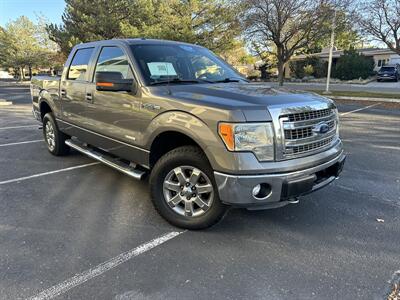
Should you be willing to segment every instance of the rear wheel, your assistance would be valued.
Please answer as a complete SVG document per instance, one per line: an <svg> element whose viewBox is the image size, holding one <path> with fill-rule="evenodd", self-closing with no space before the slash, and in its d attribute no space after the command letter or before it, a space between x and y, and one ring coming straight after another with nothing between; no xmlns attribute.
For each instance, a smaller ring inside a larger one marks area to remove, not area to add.
<svg viewBox="0 0 400 300"><path fill-rule="evenodd" d="M70 138L59 130L55 121L54 117L51 113L47 113L43 119L43 133L45 141L47 145L48 151L55 156L59 156L64 155L68 153L70 149L65 143L65 140Z"/></svg>
<svg viewBox="0 0 400 300"><path fill-rule="evenodd" d="M209 227L218 222L223 216L226 210L226 206L222 204L219 198L214 179L212 169L205 155L198 147L190 146L184 146L173 150L164 155L156 164L153 169L150 178L150 184L153 204L157 210L167 221L176 226L188 229L201 229Z"/></svg>

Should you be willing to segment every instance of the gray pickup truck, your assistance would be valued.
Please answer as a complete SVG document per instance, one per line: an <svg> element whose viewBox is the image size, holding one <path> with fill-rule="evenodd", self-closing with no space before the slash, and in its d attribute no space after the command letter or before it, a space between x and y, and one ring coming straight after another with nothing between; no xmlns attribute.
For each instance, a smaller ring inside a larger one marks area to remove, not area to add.
<svg viewBox="0 0 400 300"><path fill-rule="evenodd" d="M338 113L335 104L329 99L312 94L290 92L274 89L264 84L250 83L224 61L203 47L178 42L142 39L122 39L80 44L74 47L65 65L61 78L49 77L37 77L32 79L31 90L34 117L43 123L43 133L49 151L54 155L66 155L71 147L136 179L143 179L149 174L151 197L156 209L164 218L175 226L191 229L199 229L211 226L222 218L228 206L242 207L252 210L275 208L298 202L298 197L324 187L338 177L344 165L345 157L339 136Z"/></svg>

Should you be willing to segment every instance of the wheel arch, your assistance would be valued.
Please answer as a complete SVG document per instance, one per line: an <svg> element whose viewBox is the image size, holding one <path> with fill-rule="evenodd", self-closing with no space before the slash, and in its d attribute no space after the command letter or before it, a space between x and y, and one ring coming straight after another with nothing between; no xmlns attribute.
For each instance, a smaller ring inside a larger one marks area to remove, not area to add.
<svg viewBox="0 0 400 300"><path fill-rule="evenodd" d="M53 111L51 107L46 100L41 100L43 101L40 101L39 105L41 120L43 121L44 116L48 113Z"/></svg>
<svg viewBox="0 0 400 300"><path fill-rule="evenodd" d="M149 126L147 132L151 134L146 138L149 142L146 149L150 149L150 157L149 159L150 167L152 167L162 155L177 147L187 145L194 145L198 147L203 151L212 167L215 169L217 162L214 149L220 148L225 151L223 144L207 124L195 116L189 113L178 111L172 111L162 114L153 119Z"/></svg>

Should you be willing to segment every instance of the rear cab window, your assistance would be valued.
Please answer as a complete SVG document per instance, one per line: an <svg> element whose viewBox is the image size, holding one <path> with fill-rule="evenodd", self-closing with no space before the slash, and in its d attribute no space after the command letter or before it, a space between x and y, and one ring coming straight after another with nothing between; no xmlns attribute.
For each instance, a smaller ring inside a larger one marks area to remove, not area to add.
<svg viewBox="0 0 400 300"><path fill-rule="evenodd" d="M72 80L85 81L88 70L89 63L94 50L94 48L85 48L83 49L78 49L75 53L71 63L68 71L67 78L68 80Z"/></svg>

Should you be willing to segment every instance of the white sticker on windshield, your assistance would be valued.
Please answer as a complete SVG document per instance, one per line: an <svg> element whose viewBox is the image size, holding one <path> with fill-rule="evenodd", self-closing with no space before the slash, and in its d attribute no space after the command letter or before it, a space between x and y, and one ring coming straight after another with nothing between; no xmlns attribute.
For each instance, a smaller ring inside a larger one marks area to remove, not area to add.
<svg viewBox="0 0 400 300"><path fill-rule="evenodd" d="M151 76L173 76L177 75L172 63L166 62L150 62L152 63L147 63Z"/></svg>

